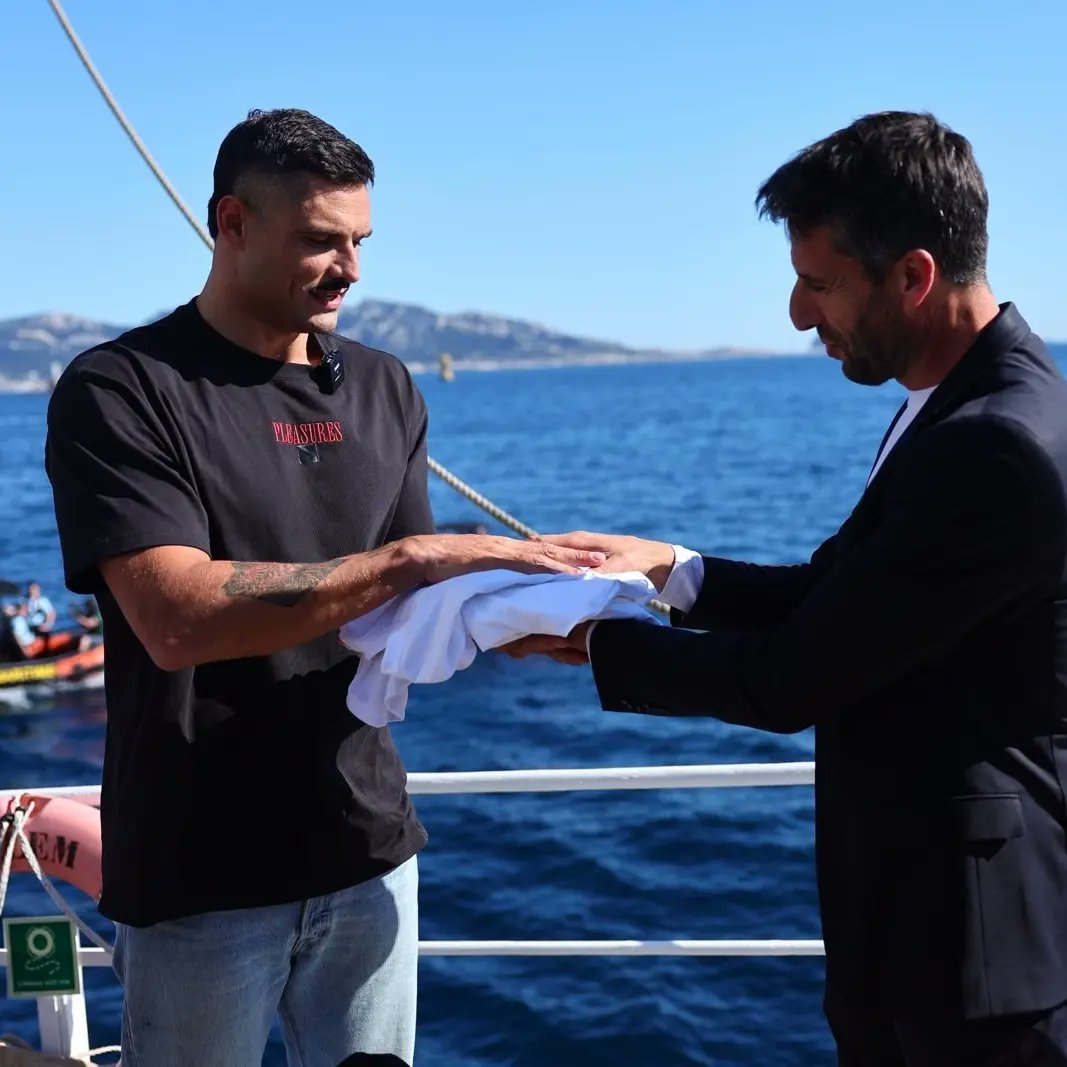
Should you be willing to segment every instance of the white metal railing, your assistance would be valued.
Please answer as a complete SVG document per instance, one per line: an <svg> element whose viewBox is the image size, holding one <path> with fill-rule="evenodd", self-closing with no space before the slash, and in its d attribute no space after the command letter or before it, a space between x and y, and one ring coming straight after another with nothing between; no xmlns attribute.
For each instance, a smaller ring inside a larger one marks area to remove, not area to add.
<svg viewBox="0 0 1067 1067"><path fill-rule="evenodd" d="M694 765L571 769L547 769L469 772L416 772L408 775L408 792L413 795L467 794L682 788L722 788L812 785L814 781L814 763L805 761L761 764ZM26 790L0 790L0 803L18 792L30 792L40 795L61 796L93 803L99 803L100 786L38 787Z"/></svg>
<svg viewBox="0 0 1067 1067"><path fill-rule="evenodd" d="M721 788L811 785L814 781L814 762L788 763L518 770L510 771L412 773L408 777L408 791L414 795L694 788ZM821 940L516 940L419 941L421 956L750 956L816 956L824 954ZM45 1050L70 1054L75 1036L87 1032L84 996L38 997L38 1012ZM0 791L0 808L6 807L9 798L23 792L76 799L87 803L99 803L100 786L73 786ZM78 960L83 967L109 967L111 954L101 949L80 947ZM0 969L7 964L7 949L0 949Z"/></svg>
<svg viewBox="0 0 1067 1067"><path fill-rule="evenodd" d="M419 943L419 956L447 956L451 957L492 956L689 956L720 957L815 956L823 954L822 942L818 940L791 939L751 940L630 940L511 940L423 941ZM79 947L79 962L82 967L107 967L111 965L111 953L98 948ZM0 949L0 969L6 964L6 949Z"/></svg>

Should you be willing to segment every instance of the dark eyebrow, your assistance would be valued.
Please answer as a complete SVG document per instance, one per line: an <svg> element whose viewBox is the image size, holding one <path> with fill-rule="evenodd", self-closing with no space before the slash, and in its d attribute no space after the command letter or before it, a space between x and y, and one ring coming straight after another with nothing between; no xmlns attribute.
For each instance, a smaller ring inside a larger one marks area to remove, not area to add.
<svg viewBox="0 0 1067 1067"><path fill-rule="evenodd" d="M325 228L310 227L304 231L307 236L321 239L347 236L343 232ZM354 236L357 241L365 240L372 236L373 230L369 230L362 233L357 232Z"/></svg>
<svg viewBox="0 0 1067 1067"><path fill-rule="evenodd" d="M797 277L808 285L820 286L824 287L828 285L830 280L797 271Z"/></svg>

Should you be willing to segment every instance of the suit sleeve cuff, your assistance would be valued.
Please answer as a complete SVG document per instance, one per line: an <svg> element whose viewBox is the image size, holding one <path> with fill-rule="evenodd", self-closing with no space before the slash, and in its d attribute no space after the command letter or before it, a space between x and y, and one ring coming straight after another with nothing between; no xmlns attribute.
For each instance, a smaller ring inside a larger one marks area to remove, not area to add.
<svg viewBox="0 0 1067 1067"><path fill-rule="evenodd" d="M678 611L685 613L689 612L695 604L703 584L704 574L704 564L702 556L698 553L679 545L672 545L675 556L675 562L659 599Z"/></svg>

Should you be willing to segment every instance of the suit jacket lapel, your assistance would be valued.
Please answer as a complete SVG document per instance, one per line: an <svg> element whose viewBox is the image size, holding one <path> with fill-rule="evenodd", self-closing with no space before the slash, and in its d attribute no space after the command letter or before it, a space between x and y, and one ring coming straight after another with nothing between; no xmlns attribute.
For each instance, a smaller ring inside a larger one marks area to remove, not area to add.
<svg viewBox="0 0 1067 1067"><path fill-rule="evenodd" d="M903 444L923 428L936 421L941 414L950 409L966 392L975 377L982 373L991 362L1013 348L1031 332L1028 325L1012 303L1002 304L1000 314L981 331L969 350L938 386L895 444L893 451L884 461L883 468L890 463ZM879 450L880 454L892 429L903 413L903 407L892 422ZM869 490L879 479L869 480Z"/></svg>
<svg viewBox="0 0 1067 1067"><path fill-rule="evenodd" d="M1012 303L1001 305L1001 313L981 331L969 350L939 385L903 436L907 437L914 431L936 420L937 416L958 401L978 375L984 371L990 363L1010 350L1031 332L1028 325Z"/></svg>

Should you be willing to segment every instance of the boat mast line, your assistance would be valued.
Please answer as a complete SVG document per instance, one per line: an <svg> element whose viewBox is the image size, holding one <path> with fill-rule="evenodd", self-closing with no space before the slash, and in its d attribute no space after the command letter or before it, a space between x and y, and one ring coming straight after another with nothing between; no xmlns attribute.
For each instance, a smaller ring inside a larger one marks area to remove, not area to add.
<svg viewBox="0 0 1067 1067"><path fill-rule="evenodd" d="M113 114L143 159L176 206L210 250L214 248L213 242L207 230L191 211L167 177L125 115L78 36L58 0L47 0L82 63Z"/></svg>

